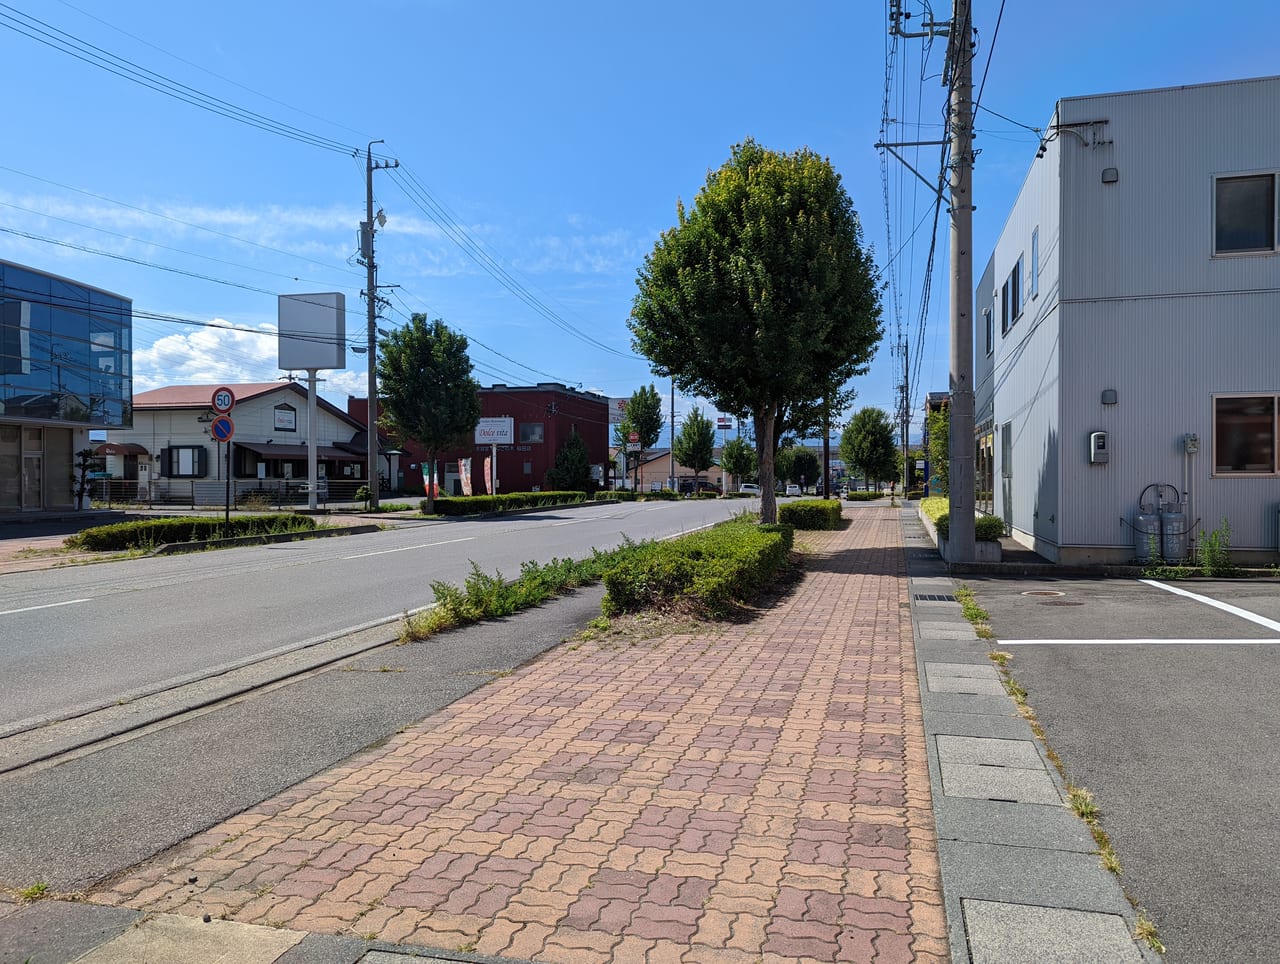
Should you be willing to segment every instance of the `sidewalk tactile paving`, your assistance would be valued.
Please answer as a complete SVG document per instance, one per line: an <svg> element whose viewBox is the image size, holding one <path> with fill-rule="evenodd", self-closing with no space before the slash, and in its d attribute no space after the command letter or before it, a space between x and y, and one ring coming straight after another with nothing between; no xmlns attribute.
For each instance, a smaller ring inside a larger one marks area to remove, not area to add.
<svg viewBox="0 0 1280 964"><path fill-rule="evenodd" d="M898 513L888 508L854 511L848 530L800 535L814 552L796 589L755 619L636 642L606 638L560 646L405 731L152 859L90 895L95 902L259 924L550 962L942 961L948 954Z"/></svg>

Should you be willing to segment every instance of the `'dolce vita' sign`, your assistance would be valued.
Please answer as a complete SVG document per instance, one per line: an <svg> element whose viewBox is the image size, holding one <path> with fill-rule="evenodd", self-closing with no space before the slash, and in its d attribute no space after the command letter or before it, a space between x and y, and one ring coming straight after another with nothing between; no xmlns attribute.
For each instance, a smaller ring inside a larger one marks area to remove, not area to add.
<svg viewBox="0 0 1280 964"><path fill-rule="evenodd" d="M514 444L514 420L510 417L490 417L480 419L475 429L474 439L476 444L490 445L495 444Z"/></svg>

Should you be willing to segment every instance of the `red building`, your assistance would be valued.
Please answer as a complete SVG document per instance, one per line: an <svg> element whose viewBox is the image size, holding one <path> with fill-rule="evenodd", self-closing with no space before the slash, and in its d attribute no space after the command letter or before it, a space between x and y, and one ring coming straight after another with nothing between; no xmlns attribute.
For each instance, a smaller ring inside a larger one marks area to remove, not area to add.
<svg viewBox="0 0 1280 964"><path fill-rule="evenodd" d="M538 491L548 488L547 473L554 465L556 456L575 429L584 440L597 484L603 485L609 456L608 400L603 396L566 387L558 383L543 383L527 387L510 387L500 383L480 390L481 418L511 417L514 424L514 443L497 447L498 492ZM474 493L485 493L484 460L492 453L489 445L473 445L441 456L442 494L461 494L458 459L470 458ZM416 493L423 490L426 452L413 440L396 440L400 453L392 484L398 490ZM348 414L362 423L367 423L367 400L348 397Z"/></svg>

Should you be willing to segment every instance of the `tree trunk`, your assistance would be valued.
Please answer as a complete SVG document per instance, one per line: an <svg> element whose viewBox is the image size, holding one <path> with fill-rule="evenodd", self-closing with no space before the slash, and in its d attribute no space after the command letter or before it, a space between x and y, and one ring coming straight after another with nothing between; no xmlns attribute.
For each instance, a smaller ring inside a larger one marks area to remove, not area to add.
<svg viewBox="0 0 1280 964"><path fill-rule="evenodd" d="M776 422L773 410L753 412L759 470L759 482L761 490L761 522L768 524L777 523L777 508L775 488L774 457L774 435Z"/></svg>
<svg viewBox="0 0 1280 964"><path fill-rule="evenodd" d="M430 475L424 479L425 503L425 509L424 514L431 515L435 513L435 498L432 484L435 474L436 461L433 452L427 461L419 463L425 467L429 466Z"/></svg>

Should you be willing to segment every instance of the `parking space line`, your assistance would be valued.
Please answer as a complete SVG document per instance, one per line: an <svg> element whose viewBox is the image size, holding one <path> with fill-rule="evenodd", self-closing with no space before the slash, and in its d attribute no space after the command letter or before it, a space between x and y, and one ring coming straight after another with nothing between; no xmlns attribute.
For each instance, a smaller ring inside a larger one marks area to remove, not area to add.
<svg viewBox="0 0 1280 964"><path fill-rule="evenodd" d="M1042 645L1059 646L1195 646L1249 645L1280 645L1280 639L1258 638L1236 638L1230 639L1208 638L1187 639L1159 638L1143 638L1139 639L1001 639L997 640L999 647L1014 646L1038 646Z"/></svg>
<svg viewBox="0 0 1280 964"><path fill-rule="evenodd" d="M1142 583L1200 602L1242 618L1269 629L1274 632L1280 633L1280 623L1252 612L1209 597L1197 594L1184 589L1154 580L1140 579Z"/></svg>

